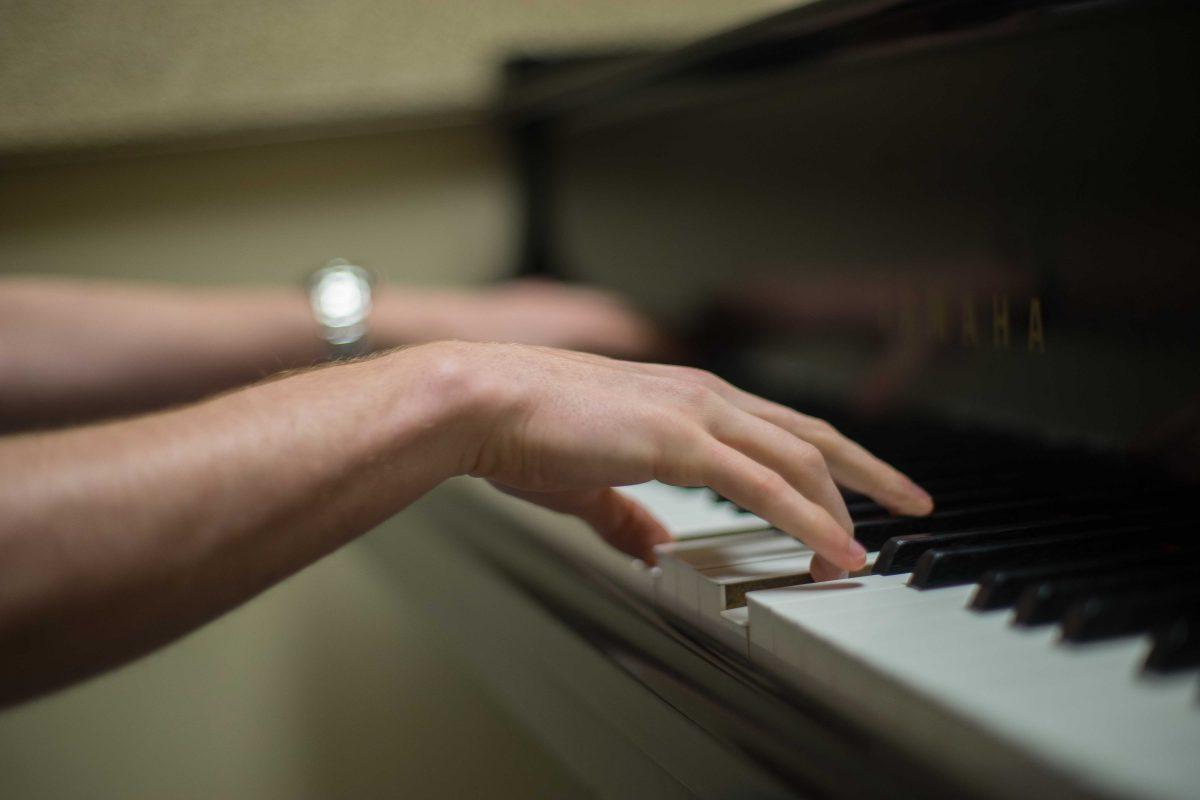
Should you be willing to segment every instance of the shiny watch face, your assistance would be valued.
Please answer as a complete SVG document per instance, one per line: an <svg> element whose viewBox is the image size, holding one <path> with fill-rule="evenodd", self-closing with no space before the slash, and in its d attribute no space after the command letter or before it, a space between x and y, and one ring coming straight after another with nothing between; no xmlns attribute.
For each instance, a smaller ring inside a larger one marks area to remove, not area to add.
<svg viewBox="0 0 1200 800"><path fill-rule="evenodd" d="M368 315L371 305L371 289L368 280L356 270L345 268L333 268L319 275L312 288L312 304L314 312L319 322L326 327L339 328L357 325Z"/></svg>

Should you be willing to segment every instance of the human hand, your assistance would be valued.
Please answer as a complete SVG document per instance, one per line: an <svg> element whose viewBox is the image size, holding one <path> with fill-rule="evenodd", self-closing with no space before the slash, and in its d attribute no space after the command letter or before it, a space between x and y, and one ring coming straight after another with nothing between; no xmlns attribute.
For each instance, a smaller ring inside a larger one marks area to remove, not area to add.
<svg viewBox="0 0 1200 800"><path fill-rule="evenodd" d="M459 374L467 375L479 398L479 430L463 471L489 480L510 493L552 509L581 517L616 548L653 563L653 546L671 539L666 531L644 508L610 488L655 479L678 486L707 486L812 547L819 557L814 563L814 577L828 577L863 566L866 552L854 541L852 523L835 481L870 496L897 513L921 515L933 509L930 497L904 476L823 422L735 388L709 373L684 367L626 362L568 351L518 345L441 343Z"/></svg>
<svg viewBox="0 0 1200 800"><path fill-rule="evenodd" d="M670 343L651 321L614 294L594 288L526 278L483 289L426 289L410 288L381 292L371 325L381 334L383 346L449 339L472 341L501 341L564 348L627 358L660 358L670 351Z"/></svg>

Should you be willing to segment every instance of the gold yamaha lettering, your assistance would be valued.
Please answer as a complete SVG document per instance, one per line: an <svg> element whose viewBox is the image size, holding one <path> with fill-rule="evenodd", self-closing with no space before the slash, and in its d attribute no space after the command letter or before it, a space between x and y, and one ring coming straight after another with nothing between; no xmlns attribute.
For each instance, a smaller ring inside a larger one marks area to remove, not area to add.
<svg viewBox="0 0 1200 800"><path fill-rule="evenodd" d="M1028 345L1029 352L1045 353L1045 341L1044 326L1042 314L1042 306L1040 298L1031 298L1029 308Z"/></svg>
<svg viewBox="0 0 1200 800"><path fill-rule="evenodd" d="M1014 338L1023 329L1027 352L1040 354L1046 351L1046 334L1043 306L1040 296L1017 301L1002 292L992 295L989 304L981 304L980 298L964 293L954 303L943 293L933 293L923 301L912 298L880 309L880 325L885 334L907 339L922 338L940 344L951 343L956 337L959 347L974 349L983 346L986 326L990 326L992 350L1011 350Z"/></svg>
<svg viewBox="0 0 1200 800"><path fill-rule="evenodd" d="M979 337L978 324L974 300L969 297L964 297L962 307L962 324L961 345L968 347L977 347L979 343Z"/></svg>
<svg viewBox="0 0 1200 800"><path fill-rule="evenodd" d="M992 311L993 346L998 349L1007 349L1010 343L1009 310L1009 298L1005 295L995 295L992 299Z"/></svg>

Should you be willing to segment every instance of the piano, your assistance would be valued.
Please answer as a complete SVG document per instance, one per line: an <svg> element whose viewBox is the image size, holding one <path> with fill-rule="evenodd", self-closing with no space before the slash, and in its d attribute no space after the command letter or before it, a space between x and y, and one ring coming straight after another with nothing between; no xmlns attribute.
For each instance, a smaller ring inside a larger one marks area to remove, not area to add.
<svg viewBox="0 0 1200 800"><path fill-rule="evenodd" d="M1200 541L1197 537L1200 461L1200 5L1112 0L819 0L669 51L514 59L498 121L511 137L523 192L521 273L603 285L625 294L681 337L689 359L747 388L823 417L924 484L938 505L928 519L893 518L868 499L845 494L869 565L843 580L813 583L808 548L704 488L625 486L675 533L651 567L604 546L577 521L526 505L467 478L451 482L411 510L429 520L429 536L369 538L380 561L501 698L592 793L615 797L780 797L1181 798L1200 797Z"/></svg>

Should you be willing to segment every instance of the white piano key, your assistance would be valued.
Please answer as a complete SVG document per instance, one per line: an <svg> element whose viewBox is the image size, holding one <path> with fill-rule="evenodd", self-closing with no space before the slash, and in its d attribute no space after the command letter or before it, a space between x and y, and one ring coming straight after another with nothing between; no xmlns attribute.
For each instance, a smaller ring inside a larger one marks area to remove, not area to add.
<svg viewBox="0 0 1200 800"><path fill-rule="evenodd" d="M657 598L660 605L691 621L695 622L698 603L698 572L782 557L806 556L810 552L801 543L778 531L769 530L729 535L717 538L670 543L658 546L656 552L662 572Z"/></svg>
<svg viewBox="0 0 1200 800"><path fill-rule="evenodd" d="M921 693L931 701L1076 771L1079 777L1141 796L1184 797L1195 791L1195 754L1200 746L1200 718L1191 696L1194 671L1189 680L1151 681L1137 677L1147 642L1133 638L1080 647L1058 646L1054 627L1027 629L1010 627L1007 613L977 614L962 607L974 587L966 586L922 592L905 588L845 596L845 602L776 607L774 667L783 667L785 677L811 690L815 682L832 688L840 697L856 698L885 713L898 693ZM751 606L751 637L760 622ZM845 669L848 658L865 669ZM872 686L870 675L878 675L879 683Z"/></svg>
<svg viewBox="0 0 1200 800"><path fill-rule="evenodd" d="M770 528L768 523L754 515L739 510L730 504L716 501L707 489L676 487L654 481L632 486L620 487L619 491L641 503L679 540Z"/></svg>
<svg viewBox="0 0 1200 800"><path fill-rule="evenodd" d="M656 566L652 567L647 565L643 560L634 558L630 560L629 565L630 569L628 579L625 584L637 594L652 603L656 602L657 586L661 576L661 568Z"/></svg>
<svg viewBox="0 0 1200 800"><path fill-rule="evenodd" d="M712 629L716 637L731 649L743 656L748 655L749 612L746 606L725 610L718 617L719 623Z"/></svg>
<svg viewBox="0 0 1200 800"><path fill-rule="evenodd" d="M823 607L834 606L843 601L848 595L906 588L907 575L866 575L837 581L833 581L782 588L753 591L747 594L746 599L750 612L751 658L768 656L774 653L774 642L777 616L793 608L802 608L813 614Z"/></svg>
<svg viewBox="0 0 1200 800"><path fill-rule="evenodd" d="M778 659L786 664L807 667L812 653L803 649L806 638L794 635L797 628L813 633L820 631L836 630L839 641L846 641L861 628L864 636L874 636L884 648L907 647L906 636L914 626L922 626L922 618L928 618L931 607L947 607L951 610L969 616L963 605L972 587L959 587L931 592L921 592L903 585L881 586L866 591L850 592L823 603L792 604L778 607L773 618L772 650ZM876 576L891 578L896 576Z"/></svg>
<svg viewBox="0 0 1200 800"><path fill-rule="evenodd" d="M715 624L721 613L736 605L744 605L747 592L785 583L792 585L810 582L809 571L813 553L809 551L798 555L739 563L685 573L684 579L690 579L695 591L694 615L700 625Z"/></svg>
<svg viewBox="0 0 1200 800"><path fill-rule="evenodd" d="M714 538L669 543L657 546L655 550L660 560L673 560L681 562L694 569L706 569L755 560L793 555L806 551L806 545L779 531L771 530L740 533Z"/></svg>

